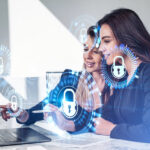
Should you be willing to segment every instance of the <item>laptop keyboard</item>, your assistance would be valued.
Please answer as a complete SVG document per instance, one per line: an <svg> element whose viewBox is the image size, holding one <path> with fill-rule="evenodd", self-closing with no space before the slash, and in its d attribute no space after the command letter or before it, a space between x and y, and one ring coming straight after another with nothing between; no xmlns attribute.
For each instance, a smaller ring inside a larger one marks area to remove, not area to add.
<svg viewBox="0 0 150 150"><path fill-rule="evenodd" d="M14 142L21 141L21 140L15 133L5 130L3 131L1 131L0 134L0 141L3 142L9 142L7 141L11 142Z"/></svg>
<svg viewBox="0 0 150 150"><path fill-rule="evenodd" d="M18 144L33 143L48 142L52 140L51 139L30 128L26 127L28 128L21 128L5 129L0 129L0 146L14 145Z"/></svg>

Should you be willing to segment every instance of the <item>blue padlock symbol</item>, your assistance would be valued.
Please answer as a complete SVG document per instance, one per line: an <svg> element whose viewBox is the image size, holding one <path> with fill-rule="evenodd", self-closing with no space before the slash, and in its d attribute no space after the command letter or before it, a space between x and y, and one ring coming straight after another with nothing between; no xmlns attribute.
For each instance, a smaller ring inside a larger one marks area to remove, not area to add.
<svg viewBox="0 0 150 150"><path fill-rule="evenodd" d="M113 66L112 64L111 70L112 74L115 78L120 79L124 77L126 73L125 67L124 60L122 56L116 56L113 61ZM122 65L116 65L116 59L119 59L117 58L121 59L122 63Z"/></svg>
<svg viewBox="0 0 150 150"><path fill-rule="evenodd" d="M12 95L11 98L10 103L11 101L11 108L14 112L17 111L18 107L17 96L16 95Z"/></svg>
<svg viewBox="0 0 150 150"><path fill-rule="evenodd" d="M76 100L75 99L75 94L73 90L71 89L66 89L64 92L62 102L61 108L63 113L67 118L72 118L76 116L74 115L76 115L78 110L76 109L78 109ZM69 99L67 95L71 95L69 97Z"/></svg>
<svg viewBox="0 0 150 150"><path fill-rule="evenodd" d="M82 44L86 42L87 29L85 27L80 30L79 39Z"/></svg>

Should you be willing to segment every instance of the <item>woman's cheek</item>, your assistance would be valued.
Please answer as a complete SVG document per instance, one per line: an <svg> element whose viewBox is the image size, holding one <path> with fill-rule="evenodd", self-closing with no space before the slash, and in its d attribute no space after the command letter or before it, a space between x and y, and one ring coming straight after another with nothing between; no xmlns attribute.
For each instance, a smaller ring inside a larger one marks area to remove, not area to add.
<svg viewBox="0 0 150 150"><path fill-rule="evenodd" d="M112 65L113 63L113 58L114 57L110 56L109 57L106 62L107 62L107 65Z"/></svg>

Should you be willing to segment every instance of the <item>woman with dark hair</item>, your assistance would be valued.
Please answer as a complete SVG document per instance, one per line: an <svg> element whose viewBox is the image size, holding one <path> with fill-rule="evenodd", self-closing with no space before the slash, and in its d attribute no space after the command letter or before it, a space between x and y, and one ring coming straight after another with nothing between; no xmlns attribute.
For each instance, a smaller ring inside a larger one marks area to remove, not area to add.
<svg viewBox="0 0 150 150"><path fill-rule="evenodd" d="M119 53L115 53L115 48L122 44L126 45L132 52L136 56L136 60L137 64L135 70L137 70L136 77L131 84L129 84L125 87L121 89L114 89L113 94L108 101L103 107L102 118L95 119L96 134L111 135L109 136L113 138L123 139L137 141L146 142L150 142L150 81L150 36L139 17L134 11L127 9L117 9L108 14L98 21L98 25L100 26L100 37L101 41L99 49L103 54L106 61L107 65L112 65L114 60L115 56L119 55L124 58L125 67L128 74L127 81L128 84L133 76L131 61L125 54Z"/></svg>

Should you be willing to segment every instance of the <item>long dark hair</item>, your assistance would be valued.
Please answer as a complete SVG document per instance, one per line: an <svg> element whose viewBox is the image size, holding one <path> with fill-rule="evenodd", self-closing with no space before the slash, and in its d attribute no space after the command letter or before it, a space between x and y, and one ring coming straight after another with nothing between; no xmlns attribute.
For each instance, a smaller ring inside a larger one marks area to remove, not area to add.
<svg viewBox="0 0 150 150"><path fill-rule="evenodd" d="M139 17L134 11L129 9L121 8L122 9L117 9L106 15L100 20L98 21L98 25L101 26L104 24L108 24L112 30L116 39L117 40L119 44L123 44L128 46L133 52L136 56L140 58L143 62L150 62L150 36L144 25Z"/></svg>

